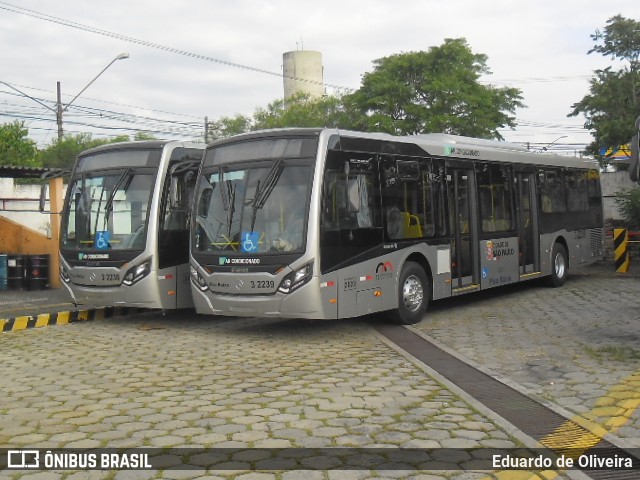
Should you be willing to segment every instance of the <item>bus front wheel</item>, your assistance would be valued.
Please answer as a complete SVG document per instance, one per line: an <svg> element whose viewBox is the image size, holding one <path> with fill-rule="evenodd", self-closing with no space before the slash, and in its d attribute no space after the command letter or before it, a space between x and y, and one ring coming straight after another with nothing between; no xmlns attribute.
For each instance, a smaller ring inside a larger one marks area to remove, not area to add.
<svg viewBox="0 0 640 480"><path fill-rule="evenodd" d="M568 273L568 256L565 247L559 243L555 243L552 250L551 261L551 275L548 282L551 287L561 287L566 281Z"/></svg>
<svg viewBox="0 0 640 480"><path fill-rule="evenodd" d="M419 264L412 262L406 262L401 271L398 286L398 308L393 312L392 318L396 324L409 325L420 322L427 308L430 290L429 285L429 280L424 270Z"/></svg>

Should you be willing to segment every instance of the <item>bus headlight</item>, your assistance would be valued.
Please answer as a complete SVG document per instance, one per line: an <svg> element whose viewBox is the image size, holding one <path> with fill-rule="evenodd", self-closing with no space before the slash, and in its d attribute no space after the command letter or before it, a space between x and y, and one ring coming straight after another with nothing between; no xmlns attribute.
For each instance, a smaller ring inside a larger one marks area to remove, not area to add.
<svg viewBox="0 0 640 480"><path fill-rule="evenodd" d="M208 286L205 280L200 274L196 268L192 266L190 266L190 271L192 280L201 291L205 291L208 290Z"/></svg>
<svg viewBox="0 0 640 480"><path fill-rule="evenodd" d="M151 269L151 261L147 260L141 264L130 269L126 274L123 281L124 285L130 286L136 283L143 278L148 275Z"/></svg>
<svg viewBox="0 0 640 480"><path fill-rule="evenodd" d="M293 272L292 272L285 277L278 288L279 292L287 294L292 292L300 287L306 283L311 279L312 275L312 264L310 263Z"/></svg>

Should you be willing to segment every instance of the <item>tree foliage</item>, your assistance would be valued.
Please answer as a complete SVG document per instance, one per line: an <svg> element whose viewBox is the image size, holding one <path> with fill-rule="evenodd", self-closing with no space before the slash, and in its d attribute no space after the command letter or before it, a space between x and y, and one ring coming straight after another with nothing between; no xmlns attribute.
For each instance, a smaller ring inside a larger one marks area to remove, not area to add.
<svg viewBox="0 0 640 480"><path fill-rule="evenodd" d="M590 83L590 93L572 107L572 111L568 116L576 116L582 113L586 119L584 127L592 132L594 140L587 148L587 152L600 158L600 148L618 147L627 143L633 134L635 118L640 114L640 22L618 15L609 19L603 31L599 30L590 36L596 45L587 53L599 53L606 57L622 62L622 67L615 71L611 66L595 71Z"/></svg>
<svg viewBox="0 0 640 480"><path fill-rule="evenodd" d="M250 117L240 114L238 114L232 117L224 116L215 121L211 122L206 126L207 130L207 141L223 138L247 132L251 130L252 124L252 120Z"/></svg>
<svg viewBox="0 0 640 480"><path fill-rule="evenodd" d="M635 188L623 190L615 194L614 200L628 228L640 228L640 187L635 187Z"/></svg>
<svg viewBox="0 0 640 480"><path fill-rule="evenodd" d="M0 125L0 165L28 166L39 166L36 157L37 148L35 142L28 138L28 130L21 121L16 121Z"/></svg>
<svg viewBox="0 0 640 480"><path fill-rule="evenodd" d="M45 149L41 150L38 154L39 159L42 165L46 167L67 168L71 170L79 153L86 150L109 142L101 139L93 139L90 133L84 133L73 135L66 135L60 140L56 139Z"/></svg>
<svg viewBox="0 0 640 480"><path fill-rule="evenodd" d="M402 135L432 132L459 134L483 138L501 138L498 128L515 127L514 117L509 115L522 105L521 90L513 88L498 88L480 83L480 75L489 73L486 55L473 53L464 39L447 39L442 46L423 51L398 54L376 60L373 71L364 74L360 88L353 93L314 99L302 93L285 100L279 99L255 111L253 116L224 117L211 124L210 132L215 139L258 129L293 127L330 127L368 131L379 131Z"/></svg>
<svg viewBox="0 0 640 480"><path fill-rule="evenodd" d="M82 133L74 135L65 135L62 140L56 139L45 149L38 152L38 160L40 164L46 167L51 167L68 169L72 168L78 155L85 150L109 143L132 141L128 135L122 135L109 139L94 139L90 133ZM156 139L153 135L148 134L144 132L139 132L134 136L134 140L139 141Z"/></svg>
<svg viewBox="0 0 640 480"><path fill-rule="evenodd" d="M268 105L267 109L257 109L254 114L252 130L273 128L302 127L325 127L350 128L345 123L345 118L341 97L335 96L327 96L315 99L304 93L299 93L285 100L277 100Z"/></svg>
<svg viewBox="0 0 640 480"><path fill-rule="evenodd" d="M313 98L304 93L299 93L285 100L279 99L272 102L265 108L257 108L252 117L240 114L232 117L223 117L209 124L208 129L210 139L224 138L234 135L251 131L266 129L294 127L299 128L327 127L344 128L353 128L350 118L346 112L340 96L327 96L320 98Z"/></svg>
<svg viewBox="0 0 640 480"><path fill-rule="evenodd" d="M361 129L397 134L414 134L430 132L447 133L485 138L501 138L497 128L515 127L514 111L518 107L523 107L521 91L514 88L500 88L480 83L480 75L489 73L486 55L473 53L464 38L446 39L443 45L422 51L398 54L376 60L373 71L366 73L363 77L361 88L348 98L360 113Z"/></svg>

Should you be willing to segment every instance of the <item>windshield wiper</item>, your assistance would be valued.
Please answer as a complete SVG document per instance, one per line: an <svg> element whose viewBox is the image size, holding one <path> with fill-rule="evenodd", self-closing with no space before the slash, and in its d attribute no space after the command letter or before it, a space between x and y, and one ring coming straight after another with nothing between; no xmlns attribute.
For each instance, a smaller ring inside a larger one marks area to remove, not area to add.
<svg viewBox="0 0 640 480"><path fill-rule="evenodd" d="M257 183L256 190L256 194L251 204L252 209L251 226L251 232L253 232L258 209L262 209L267 200L275 187L284 169L284 161L281 159L277 159L274 163L261 182L260 179Z"/></svg>
<svg viewBox="0 0 640 480"><path fill-rule="evenodd" d="M272 192L279 179L284 167L284 163L282 159L278 159L273 165L262 181L259 180L256 188L256 194L251 204L251 206L257 209L261 209Z"/></svg>
<svg viewBox="0 0 640 480"><path fill-rule="evenodd" d="M117 181L108 198L105 204L105 216L104 214L105 230L109 214L112 210L113 206L113 202L115 198L117 192L120 188L126 179L132 179L133 168L127 168L122 174ZM125 193L128 187L128 186L124 189Z"/></svg>

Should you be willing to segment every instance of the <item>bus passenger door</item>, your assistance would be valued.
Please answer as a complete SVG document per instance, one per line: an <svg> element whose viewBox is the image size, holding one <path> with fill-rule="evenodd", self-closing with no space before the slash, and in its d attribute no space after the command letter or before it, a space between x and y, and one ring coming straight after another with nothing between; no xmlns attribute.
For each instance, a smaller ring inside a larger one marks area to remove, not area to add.
<svg viewBox="0 0 640 480"><path fill-rule="evenodd" d="M540 272L539 257L539 241L537 211L535 199L535 176L533 172L516 172L517 193L517 218L519 245L519 266L521 278L536 272Z"/></svg>
<svg viewBox="0 0 640 480"><path fill-rule="evenodd" d="M475 198L475 184L472 169L462 168L447 168L447 181L449 200L450 230L451 238L451 285L453 294L480 288L478 274L479 267L478 262L477 235L477 219L475 213L477 209Z"/></svg>

